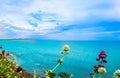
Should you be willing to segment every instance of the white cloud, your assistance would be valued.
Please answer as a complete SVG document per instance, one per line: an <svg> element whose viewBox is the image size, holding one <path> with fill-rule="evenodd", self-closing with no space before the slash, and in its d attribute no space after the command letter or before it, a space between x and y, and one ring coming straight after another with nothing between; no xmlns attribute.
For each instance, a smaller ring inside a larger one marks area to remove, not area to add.
<svg viewBox="0 0 120 78"><path fill-rule="evenodd" d="M29 30L33 30L35 28L31 25L29 25L27 21L26 21L24 16L19 14L11 14L9 16L9 14L2 17L3 19L0 20L3 21L6 23L13 25L13 26L25 29Z"/></svg>
<svg viewBox="0 0 120 78"><path fill-rule="evenodd" d="M120 0L115 0L114 5L114 10L111 12L115 12L117 14L114 14L116 18L117 16L120 21Z"/></svg>
<svg viewBox="0 0 120 78"><path fill-rule="evenodd" d="M112 39L110 40L115 39L119 39L119 35L117 34L120 34L120 31L104 31L104 28L100 27L95 27L97 28L89 28L77 29L73 29L65 31L59 33L49 34L47 36L48 39L52 39L63 40L99 40L104 39L102 40L107 39ZM115 34L117 35L114 35Z"/></svg>
<svg viewBox="0 0 120 78"><path fill-rule="evenodd" d="M44 35L48 34L48 36L54 36L54 34L52 35L48 33L52 32L57 31L55 28L63 25L66 26L73 24L85 22L89 20L90 21L94 19L99 18L103 20L105 19L120 20L120 1L118 0L101 0L97 1L89 0L85 1L87 0L20 0L22 1L14 0L3 0L1 4L0 2L0 17L1 17L0 21L4 22L18 28L16 29L9 26L4 25L3 28L6 30L10 30L22 36L19 37L23 37L23 36L24 33L27 33L24 36L28 37L35 33L42 35ZM79 33L79 28L78 30L71 30L60 33L58 33L58 37L59 35L62 39L63 38L62 34L64 34L72 38L76 37L77 39L77 35L73 35ZM81 36L87 35L84 39L93 39L96 35L95 33L91 31L85 32L82 30L80 30L81 32ZM30 16L31 13L35 14L39 12L40 11L41 11L40 15L42 20L36 19L34 17ZM28 21L31 21L37 24L37 26L35 26L29 23ZM53 16L45 15L46 14L53 14ZM51 22L51 19L56 20L53 22ZM4 32L4 31L0 29L0 32ZM23 29L23 31L19 30L17 29L21 29ZM79 38L78 36L78 39L81 39L81 37ZM2 33L3 34L2 36L6 34ZM23 33L21 35L20 32ZM66 38L67 40L67 37Z"/></svg>
<svg viewBox="0 0 120 78"><path fill-rule="evenodd" d="M2 24L0 24L0 39L6 38L6 36L2 29Z"/></svg>
<svg viewBox="0 0 120 78"><path fill-rule="evenodd" d="M5 11L19 14L27 14L36 12L41 10L42 12L51 13L58 15L60 20L61 20L66 23L68 22L71 23L76 22L74 21L89 19L89 17L94 16L100 17L103 18L118 18L119 15L120 17L119 8L119 4L120 4L119 0L108 0L104 1L106 0L95 1L89 0L85 1L81 0L77 1L79 0L73 0L75 1L71 0L35 0L29 1L29 0L25 2L24 1L20 1L24 3L25 4L20 3L22 4L16 5L15 3L12 5L4 4L5 7L2 7L4 12ZM9 0L8 3L10 2ZM24 16L26 15L21 15Z"/></svg>
<svg viewBox="0 0 120 78"><path fill-rule="evenodd" d="M48 34L47 37L49 39L53 39L62 40L92 40L96 39L97 34L98 36L97 32L100 32L98 31L103 29L98 27L96 28L89 28L77 29L73 29L65 31L59 33L53 34ZM62 38L63 39L61 39L61 38Z"/></svg>
<svg viewBox="0 0 120 78"><path fill-rule="evenodd" d="M6 37L4 33L4 31L3 33L0 29L0 39L2 39Z"/></svg>

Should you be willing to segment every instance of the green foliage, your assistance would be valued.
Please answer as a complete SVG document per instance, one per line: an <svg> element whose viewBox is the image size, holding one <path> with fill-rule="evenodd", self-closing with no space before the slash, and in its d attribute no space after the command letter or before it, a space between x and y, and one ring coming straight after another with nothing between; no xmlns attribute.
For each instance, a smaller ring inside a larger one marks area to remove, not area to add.
<svg viewBox="0 0 120 78"><path fill-rule="evenodd" d="M23 78L20 76L22 75L22 71L19 71L18 73L17 68L19 67L17 63L16 62L16 58L11 55L10 53L6 52L4 51L6 50L2 50L1 52L0 50L0 78L2 77L5 78L21 78L19 77Z"/></svg>

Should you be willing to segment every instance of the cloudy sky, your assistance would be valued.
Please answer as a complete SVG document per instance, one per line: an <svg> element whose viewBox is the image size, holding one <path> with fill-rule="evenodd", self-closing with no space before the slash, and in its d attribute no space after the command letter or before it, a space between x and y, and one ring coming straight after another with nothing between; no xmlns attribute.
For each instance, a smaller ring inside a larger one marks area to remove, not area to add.
<svg viewBox="0 0 120 78"><path fill-rule="evenodd" d="M0 39L6 39L21 38L40 39L46 39L65 40L120 40L120 0L0 0Z"/></svg>

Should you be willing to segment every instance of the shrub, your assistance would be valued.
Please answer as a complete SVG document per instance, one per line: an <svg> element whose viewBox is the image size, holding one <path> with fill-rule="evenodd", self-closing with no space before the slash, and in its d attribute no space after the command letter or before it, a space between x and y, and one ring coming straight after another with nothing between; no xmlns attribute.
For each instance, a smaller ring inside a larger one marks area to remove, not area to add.
<svg viewBox="0 0 120 78"><path fill-rule="evenodd" d="M22 78L22 71L18 71L19 66L16 61L16 59L17 58L13 57L13 55L8 52L4 50L0 51L0 78Z"/></svg>

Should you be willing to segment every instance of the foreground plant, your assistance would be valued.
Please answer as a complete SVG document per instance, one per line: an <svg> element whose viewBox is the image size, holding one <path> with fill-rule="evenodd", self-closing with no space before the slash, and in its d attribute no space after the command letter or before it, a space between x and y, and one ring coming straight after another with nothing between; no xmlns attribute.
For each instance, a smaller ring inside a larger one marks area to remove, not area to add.
<svg viewBox="0 0 120 78"><path fill-rule="evenodd" d="M36 74L36 70L34 70L33 78L37 78Z"/></svg>
<svg viewBox="0 0 120 78"><path fill-rule="evenodd" d="M68 45L64 45L64 47L63 47L61 52L62 56L62 57L58 59L57 64L52 70L48 70L45 72L46 76L46 78L54 78L56 75L55 70L61 65L62 65L63 60L65 56L69 54L69 51L70 49Z"/></svg>
<svg viewBox="0 0 120 78"><path fill-rule="evenodd" d="M115 71L114 74L113 78L120 78L120 69L119 69Z"/></svg>
<svg viewBox="0 0 120 78"><path fill-rule="evenodd" d="M9 52L6 52L5 50L1 50L3 51L0 51L0 78L22 78L22 71L18 70L19 68L19 66L16 62L16 58L12 56Z"/></svg>
<svg viewBox="0 0 120 78"><path fill-rule="evenodd" d="M106 56L107 58L107 55L105 51L101 51L98 56L98 58L96 58L96 61L100 62L99 63L99 64L94 66L94 73L90 73L90 76L92 76L92 78L95 78L97 74L99 74L99 78L102 78L102 75L106 74L106 72L107 72L105 67L104 64L105 63L107 63Z"/></svg>

